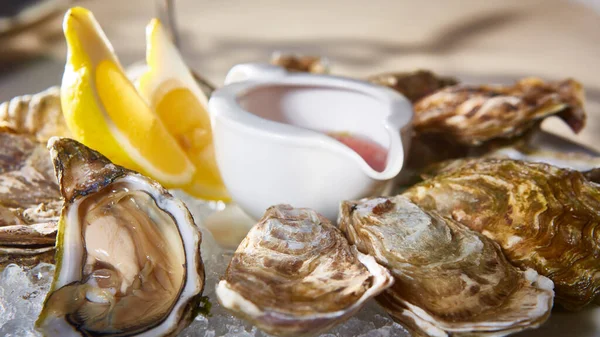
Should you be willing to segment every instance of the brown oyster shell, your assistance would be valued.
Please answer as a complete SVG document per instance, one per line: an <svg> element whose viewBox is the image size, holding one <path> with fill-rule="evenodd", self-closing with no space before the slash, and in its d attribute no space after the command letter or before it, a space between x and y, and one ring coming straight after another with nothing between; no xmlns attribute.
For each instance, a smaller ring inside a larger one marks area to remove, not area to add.
<svg viewBox="0 0 600 337"><path fill-rule="evenodd" d="M66 137L71 136L62 113L60 94L60 88L56 86L47 89L37 94L18 96L4 103L0 104L0 130L4 129L15 133L32 135L40 142L45 144L51 136L61 136Z"/></svg>
<svg viewBox="0 0 600 337"><path fill-rule="evenodd" d="M441 135L451 142L472 146L497 138L513 138L532 128L539 120L555 114L564 120L574 132L579 132L584 127L586 116L583 109L584 93L581 84L571 79L554 82L545 82L538 78L526 78L516 82L514 86L486 85L477 86L467 85L458 85L445 88L420 100L414 105L415 115L413 122L414 130L421 135Z"/></svg>
<svg viewBox="0 0 600 337"><path fill-rule="evenodd" d="M515 160L482 158L461 160L442 165L430 174L435 176L407 190L404 195L425 209L435 211L487 236L499 244L509 261L517 266L531 268L554 281L557 301L569 310L577 310L593 301L600 292L600 259L600 240L596 229L600 223L600 186L587 180L581 172L563 169L540 163L529 163Z"/></svg>
<svg viewBox="0 0 600 337"><path fill-rule="evenodd" d="M10 264L16 264L24 268L33 267L40 263L46 263L55 264L54 255L55 253L54 246L48 246L37 248L30 247L26 248L12 247L0 246L0 271Z"/></svg>
<svg viewBox="0 0 600 337"><path fill-rule="evenodd" d="M223 279L217 286L217 298L222 305L236 315L250 321L262 330L277 336L309 336L318 334L343 321L359 310L366 301L394 283L391 275L371 257L361 254L348 244L342 233L325 218L311 209L295 209L288 205L278 205L268 209L262 219L253 227L237 249Z"/></svg>
<svg viewBox="0 0 600 337"><path fill-rule="evenodd" d="M274 65L280 66L291 72L306 72L318 74L325 74L330 72L329 62L326 58L317 56L302 55L279 53L281 52L275 52L271 58L270 63Z"/></svg>
<svg viewBox="0 0 600 337"><path fill-rule="evenodd" d="M486 237L434 212L426 212L402 196L388 198L378 198L342 202L339 223L341 229L352 243L361 251L376 257L377 261L389 269L396 280L394 284L376 299L393 317L417 335L442 336L500 336L539 326L549 317L553 299L552 282L531 269L522 271L511 265L504 257L498 245Z"/></svg>
<svg viewBox="0 0 600 337"><path fill-rule="evenodd" d="M0 255L11 255L10 251L15 251L17 255L22 255L22 250L31 248L32 252L39 248L54 246L58 220L62 203L54 171L48 152L45 147L30 136L0 132L0 147L4 151L0 157L0 247L11 247L17 250L11 249L0 250Z"/></svg>
<svg viewBox="0 0 600 337"><path fill-rule="evenodd" d="M437 91L448 86L454 85L458 83L457 79L450 77L441 77L430 71L426 70L415 70L417 71L409 72L387 73L374 75L367 78L369 82L391 88L403 95L413 103L428 95L432 94Z"/></svg>

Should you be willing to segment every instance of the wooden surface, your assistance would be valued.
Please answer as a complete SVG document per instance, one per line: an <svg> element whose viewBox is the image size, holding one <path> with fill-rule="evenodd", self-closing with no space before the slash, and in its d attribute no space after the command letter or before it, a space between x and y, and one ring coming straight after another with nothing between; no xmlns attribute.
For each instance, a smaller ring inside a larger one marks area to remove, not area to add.
<svg viewBox="0 0 600 337"><path fill-rule="evenodd" d="M588 99L589 124L577 138L560 121L548 121L544 127L600 150L600 10L598 0L561 1L555 0L524 0L485 1L475 0L417 1L374 0L364 1L336 0L325 1L317 0L288 1L276 0L247 1L239 0L176 0L176 11L181 34L182 50L186 59L195 70L220 85L228 69L236 63L267 60L273 50L294 51L328 56L333 62L333 72L344 75L361 76L386 71L427 68L443 74L454 75L473 83L496 82L509 83L522 76L534 75L549 79L572 77L581 81L585 86ZM0 36L0 102L15 95L35 92L60 82L66 52L60 25L60 16L17 36ZM127 65L143 59L145 49L144 32L146 23L156 14L153 0L88 0L76 2L92 10L106 32L123 64Z"/></svg>

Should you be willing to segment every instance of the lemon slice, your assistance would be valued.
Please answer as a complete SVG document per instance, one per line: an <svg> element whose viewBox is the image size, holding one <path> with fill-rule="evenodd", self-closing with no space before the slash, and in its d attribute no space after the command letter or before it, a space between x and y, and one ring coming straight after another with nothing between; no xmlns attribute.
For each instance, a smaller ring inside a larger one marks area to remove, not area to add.
<svg viewBox="0 0 600 337"><path fill-rule="evenodd" d="M110 43L90 11L76 6L66 13L63 26L68 48L68 54L61 89L61 103L66 122L75 139L107 156L112 162L140 172L157 180L166 187L174 187L189 185L196 169L186 154L137 92L133 84L127 79Z"/></svg>
<svg viewBox="0 0 600 337"><path fill-rule="evenodd" d="M181 188L195 197L212 200L229 200L229 196L223 184L215 159L210 120L207 108L207 98L195 81L193 77L178 51L171 41L159 20L153 19L146 28L147 42L147 51L146 58L148 69L136 82L137 89L179 144L197 169L190 185Z"/></svg>

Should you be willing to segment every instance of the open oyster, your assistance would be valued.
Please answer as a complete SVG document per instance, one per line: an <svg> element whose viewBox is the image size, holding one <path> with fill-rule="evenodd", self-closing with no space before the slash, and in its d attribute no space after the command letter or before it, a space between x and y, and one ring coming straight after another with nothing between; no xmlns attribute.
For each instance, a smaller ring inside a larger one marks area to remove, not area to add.
<svg viewBox="0 0 600 337"><path fill-rule="evenodd" d="M420 100L414 105L415 115L413 125L416 132L421 135L441 135L446 139L454 143L472 146L497 138L512 138L522 134L544 118L555 115L563 119L576 133L584 127L586 115L583 109L584 94L581 84L571 79L555 82L545 82L537 78L524 78L512 86L485 86L457 85L445 88Z"/></svg>
<svg viewBox="0 0 600 337"><path fill-rule="evenodd" d="M395 90L414 103L422 98L435 92L445 87L457 84L457 80L451 77L441 77L428 70L418 70L411 72L385 73L371 76L366 79L375 84L386 86Z"/></svg>
<svg viewBox="0 0 600 337"><path fill-rule="evenodd" d="M8 263L15 263L28 264L38 262L38 257L47 262L45 256L52 255L60 211L62 202L51 161L45 147L29 136L0 132L0 147L2 151L0 158L0 267Z"/></svg>
<svg viewBox="0 0 600 337"><path fill-rule="evenodd" d="M9 101L0 104L0 130L7 129L15 133L33 135L40 142L45 143L53 136L69 136L70 132L63 117L60 98L60 88L55 86L36 94L30 95L17 96Z"/></svg>
<svg viewBox="0 0 600 337"><path fill-rule="evenodd" d="M383 291L393 283L391 275L371 257L360 253L348 244L342 233L325 218L311 209L295 209L288 205L278 205L268 209L262 219L253 227L237 249L223 279L217 286L217 296L220 303L235 314L248 320L266 332L280 336L309 336L322 332L343 321L359 310L367 300Z"/></svg>
<svg viewBox="0 0 600 337"><path fill-rule="evenodd" d="M508 263L497 244L484 236L450 219L444 218L433 212L426 212L402 196L390 198L378 198L342 202L339 225L348 238L361 251L376 257L377 261L388 268L395 278L395 284L377 298L378 302L397 320L417 335L440 336L501 336L541 325L548 318L553 302L552 281L530 269L522 271Z"/></svg>
<svg viewBox="0 0 600 337"><path fill-rule="evenodd" d="M600 224L600 186L589 181L579 172L539 163L529 163L515 160L482 158L462 160L438 168L435 176L407 190L404 195L426 210L433 210L444 216L450 217L464 225L483 234L499 243L509 261L518 266L531 268L554 281L557 302L571 310L579 309L594 300L600 292L600 241L597 228Z"/></svg>
<svg viewBox="0 0 600 337"><path fill-rule="evenodd" d="M131 336L142 333L146 336L173 336L189 323L204 287L204 272L200 252L201 235L185 205L173 197L155 181L116 165L100 154L71 139L53 138L48 142L65 205L60 218L56 258L56 269L52 286L36 324L37 328L47 336Z"/></svg>

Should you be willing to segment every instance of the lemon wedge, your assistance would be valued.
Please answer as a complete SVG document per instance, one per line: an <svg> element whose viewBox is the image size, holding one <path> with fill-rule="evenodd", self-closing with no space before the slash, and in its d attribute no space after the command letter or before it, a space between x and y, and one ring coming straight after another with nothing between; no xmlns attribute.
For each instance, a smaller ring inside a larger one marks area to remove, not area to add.
<svg viewBox="0 0 600 337"><path fill-rule="evenodd" d="M196 82L177 49L171 41L159 20L153 19L148 25L146 30L147 48L146 58L148 69L138 80L136 84L139 93L143 97L184 151L196 168L196 172L190 184L181 188L193 196L204 199L228 201L230 199L220 176L215 159L210 120L207 108L207 98Z"/></svg>
<svg viewBox="0 0 600 337"><path fill-rule="evenodd" d="M189 185L196 169L177 142L160 120L149 107L126 76L116 56L110 43L91 12L84 8L76 7L70 9L65 15L63 26L68 48L67 59L61 87L61 103L66 122L75 139L105 155L115 163L140 172L157 180L166 187L176 187Z"/></svg>

